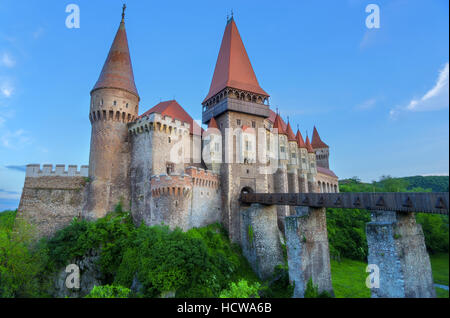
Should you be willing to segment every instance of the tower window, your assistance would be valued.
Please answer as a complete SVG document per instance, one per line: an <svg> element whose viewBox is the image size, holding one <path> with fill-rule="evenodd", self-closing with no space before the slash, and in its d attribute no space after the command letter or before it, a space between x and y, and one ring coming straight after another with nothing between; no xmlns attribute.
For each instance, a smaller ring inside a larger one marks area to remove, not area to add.
<svg viewBox="0 0 450 318"><path fill-rule="evenodd" d="M281 145L280 150L283 154L285 152L285 148L286 147L282 146Z"/></svg>
<svg viewBox="0 0 450 318"><path fill-rule="evenodd" d="M171 175L169 174L173 173L174 169L174 164L172 163L167 163L166 165L166 169L167 175Z"/></svg>
<svg viewBox="0 0 450 318"><path fill-rule="evenodd" d="M100 106L104 105L103 104L103 99L101 99L100 102Z"/></svg>
<svg viewBox="0 0 450 318"><path fill-rule="evenodd" d="M239 119L237 119L237 125L240 126L241 124L241 120Z"/></svg>
<svg viewBox="0 0 450 318"><path fill-rule="evenodd" d="M128 108L128 103L126 103L126 108Z"/></svg>
<svg viewBox="0 0 450 318"><path fill-rule="evenodd" d="M168 143L171 143L171 137L168 137Z"/></svg>
<svg viewBox="0 0 450 318"><path fill-rule="evenodd" d="M219 150L219 143L215 143L215 151L218 152Z"/></svg>
<svg viewBox="0 0 450 318"><path fill-rule="evenodd" d="M256 128L256 122L254 121L252 121L252 128Z"/></svg>
<svg viewBox="0 0 450 318"><path fill-rule="evenodd" d="M116 106L117 105L117 101L113 101L113 105Z"/></svg>

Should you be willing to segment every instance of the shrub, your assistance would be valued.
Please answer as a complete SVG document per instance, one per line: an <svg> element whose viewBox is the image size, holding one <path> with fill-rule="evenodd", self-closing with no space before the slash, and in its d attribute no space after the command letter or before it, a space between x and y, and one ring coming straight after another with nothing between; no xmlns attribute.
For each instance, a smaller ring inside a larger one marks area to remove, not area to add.
<svg viewBox="0 0 450 318"><path fill-rule="evenodd" d="M232 282L229 287L229 288L222 291L219 296L221 298L259 298L258 291L260 287L259 283L252 284L254 285L249 285L247 281L245 280L241 280L237 283Z"/></svg>
<svg viewBox="0 0 450 318"><path fill-rule="evenodd" d="M94 287L91 291L85 298L127 298L130 294L130 289L124 287L119 285L106 285L102 286L94 286Z"/></svg>

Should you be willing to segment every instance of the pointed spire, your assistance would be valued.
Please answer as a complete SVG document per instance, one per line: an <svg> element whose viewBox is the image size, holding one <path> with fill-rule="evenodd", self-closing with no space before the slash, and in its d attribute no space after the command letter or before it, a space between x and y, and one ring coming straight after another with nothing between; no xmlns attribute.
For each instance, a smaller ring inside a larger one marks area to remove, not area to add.
<svg viewBox="0 0 450 318"><path fill-rule="evenodd" d="M228 19L222 41L221 46L216 64L214 73L209 92L203 103L227 87L233 88L266 96L269 96L260 86L257 79L236 25L232 14L230 19Z"/></svg>
<svg viewBox="0 0 450 318"><path fill-rule="evenodd" d="M95 85L92 91L102 88L116 88L125 90L139 97L135 84L131 60L130 56L124 19L126 6L124 5L122 9L122 19L120 25L113 42L106 60L98 80Z"/></svg>
<svg viewBox="0 0 450 318"><path fill-rule="evenodd" d="M306 147L308 151L308 153L314 153L314 150L310 142L309 137L307 134L306 141Z"/></svg>
<svg viewBox="0 0 450 318"><path fill-rule="evenodd" d="M213 128L218 129L218 126L216 121L214 117L211 117L211 119L208 125L208 128Z"/></svg>
<svg viewBox="0 0 450 318"><path fill-rule="evenodd" d="M299 132L299 128L297 131L296 138L297 143L299 148L307 148L303 138L300 131Z"/></svg>
<svg viewBox="0 0 450 318"><path fill-rule="evenodd" d="M278 134L280 134L287 135L286 131L283 128L282 120L278 113L277 112L273 125L273 129L278 129Z"/></svg>
<svg viewBox="0 0 450 318"><path fill-rule="evenodd" d="M329 148L329 146L322 141L315 126L314 127L312 139L312 143L311 144L314 149L323 148Z"/></svg>
<svg viewBox="0 0 450 318"><path fill-rule="evenodd" d="M293 132L289 121L288 122L286 132L288 137L288 141L294 141L295 143L296 139L296 138Z"/></svg>

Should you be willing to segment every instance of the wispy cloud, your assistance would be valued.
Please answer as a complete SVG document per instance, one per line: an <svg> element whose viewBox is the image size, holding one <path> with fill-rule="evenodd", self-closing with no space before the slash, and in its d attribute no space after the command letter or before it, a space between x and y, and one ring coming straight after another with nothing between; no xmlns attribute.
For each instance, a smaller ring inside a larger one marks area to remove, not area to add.
<svg viewBox="0 0 450 318"><path fill-rule="evenodd" d="M14 92L14 88L10 80L6 79L1 79L0 77L0 97L2 96L6 98L8 98L12 96Z"/></svg>
<svg viewBox="0 0 450 318"><path fill-rule="evenodd" d="M15 66L16 62L12 56L7 52L3 52L0 57L0 65L10 68L12 68Z"/></svg>
<svg viewBox="0 0 450 318"><path fill-rule="evenodd" d="M24 165L6 165L5 168L12 170L23 172L26 172L26 166Z"/></svg>
<svg viewBox="0 0 450 318"><path fill-rule="evenodd" d="M407 106L398 107L391 109L389 114L391 118L395 118L403 111L411 111L415 112L426 111L432 111L437 110L444 109L449 107L449 63L447 62L443 68L439 71L439 75L435 85L429 90L420 98L415 98L410 101Z"/></svg>
<svg viewBox="0 0 450 318"><path fill-rule="evenodd" d="M376 102L377 102L375 98L371 98L363 102L355 107L356 110L364 111L365 110L369 110L376 106Z"/></svg>
<svg viewBox="0 0 450 318"><path fill-rule="evenodd" d="M18 131L12 132L8 131L3 134L0 138L0 142L4 147L9 148L19 148L30 143L31 139L28 135L23 129L19 129Z"/></svg>
<svg viewBox="0 0 450 318"><path fill-rule="evenodd" d="M34 39L38 39L39 38L43 35L45 30L44 28L40 26L40 27L37 28L33 33L33 35L32 33Z"/></svg>
<svg viewBox="0 0 450 318"><path fill-rule="evenodd" d="M20 199L21 193L19 192L13 191L9 191L2 189L0 189L0 199Z"/></svg>

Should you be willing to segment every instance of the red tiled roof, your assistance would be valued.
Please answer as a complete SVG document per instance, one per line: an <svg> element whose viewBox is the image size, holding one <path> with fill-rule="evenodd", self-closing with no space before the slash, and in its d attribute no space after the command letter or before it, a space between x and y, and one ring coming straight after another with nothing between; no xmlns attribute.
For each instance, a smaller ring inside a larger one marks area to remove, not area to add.
<svg viewBox="0 0 450 318"><path fill-rule="evenodd" d="M284 128L283 122L279 114L276 114L276 116L273 125L273 129L278 129L278 134L280 134L287 135L286 130L286 129L288 127Z"/></svg>
<svg viewBox="0 0 450 318"><path fill-rule="evenodd" d="M311 144L314 149L323 148L329 148L329 146L322 141L315 126L314 127L312 139L312 143Z"/></svg>
<svg viewBox="0 0 450 318"><path fill-rule="evenodd" d="M139 97L135 84L131 60L129 50L124 20L122 19L106 60L98 80L95 85L92 91L102 88L118 88L123 89Z"/></svg>
<svg viewBox="0 0 450 318"><path fill-rule="evenodd" d="M275 112L270 109L269 108L270 114L268 119L272 124L273 126L275 119L277 115ZM280 117L282 126L284 131L286 131L287 127L287 125L281 117L280 115Z"/></svg>
<svg viewBox="0 0 450 318"><path fill-rule="evenodd" d="M209 121L208 128L214 128L218 129L218 126L216 121L214 117L211 117L211 120Z"/></svg>
<svg viewBox="0 0 450 318"><path fill-rule="evenodd" d="M199 135L203 131L201 128L183 108L174 100L167 101L161 102L138 117L141 118L147 116L153 113L158 113L164 116L169 116L173 118L171 119L176 119L190 124L190 133L193 134ZM194 126L197 128L194 130Z"/></svg>
<svg viewBox="0 0 450 318"><path fill-rule="evenodd" d="M308 151L308 153L314 153L314 150L310 143L309 136L307 136L306 139L306 147Z"/></svg>
<svg viewBox="0 0 450 318"><path fill-rule="evenodd" d="M288 121L286 132L288 137L288 141L296 141L296 137L293 132L289 122Z"/></svg>
<svg viewBox="0 0 450 318"><path fill-rule="evenodd" d="M298 129L296 136L296 140L299 148L307 148L302 136L299 130Z"/></svg>
<svg viewBox="0 0 450 318"><path fill-rule="evenodd" d="M328 175L334 177L338 178L333 171L329 170L329 169L317 166L317 172L319 173Z"/></svg>
<svg viewBox="0 0 450 318"><path fill-rule="evenodd" d="M243 43L236 25L233 18L227 24L224 33L209 92L203 103L204 102L225 88L230 87L266 96L270 96L260 87Z"/></svg>

